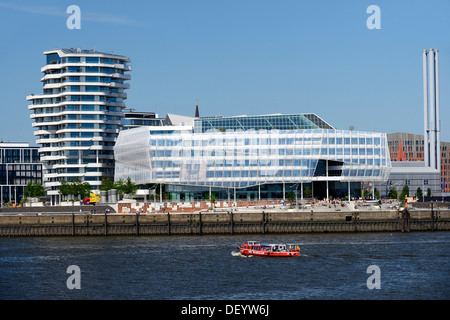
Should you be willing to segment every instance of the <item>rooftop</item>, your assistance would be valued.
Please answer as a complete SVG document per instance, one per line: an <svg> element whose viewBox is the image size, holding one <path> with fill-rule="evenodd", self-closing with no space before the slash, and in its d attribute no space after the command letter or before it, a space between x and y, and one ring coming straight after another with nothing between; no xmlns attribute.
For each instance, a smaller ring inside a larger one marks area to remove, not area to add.
<svg viewBox="0 0 450 320"><path fill-rule="evenodd" d="M95 49L91 49L71 48L56 48L58 49L49 50L44 52L44 56L45 55L56 53L63 54L61 55L83 54L102 55L112 57L123 60L130 61L128 57L111 53L104 52L100 52Z"/></svg>
<svg viewBox="0 0 450 320"><path fill-rule="evenodd" d="M195 132L204 132L208 130L239 129L239 130L264 129L270 130L275 129L287 130L292 129L335 129L335 128L315 114L311 113L299 114L285 114L275 113L277 114L257 115L243 115L226 117L222 116L214 116L200 117L195 119Z"/></svg>

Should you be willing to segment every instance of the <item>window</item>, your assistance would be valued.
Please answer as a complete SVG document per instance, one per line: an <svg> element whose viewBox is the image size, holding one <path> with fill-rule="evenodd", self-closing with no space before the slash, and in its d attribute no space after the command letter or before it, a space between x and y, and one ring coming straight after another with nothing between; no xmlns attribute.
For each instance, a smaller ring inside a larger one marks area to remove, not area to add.
<svg viewBox="0 0 450 320"><path fill-rule="evenodd" d="M87 92L95 92L99 91L99 87L97 86L86 86L85 88Z"/></svg>
<svg viewBox="0 0 450 320"><path fill-rule="evenodd" d="M97 82L99 81L99 77L93 76L86 76L85 79L86 82Z"/></svg>
<svg viewBox="0 0 450 320"><path fill-rule="evenodd" d="M95 99L96 98L92 95L82 95L81 97L81 101L94 101Z"/></svg>
<svg viewBox="0 0 450 320"><path fill-rule="evenodd" d="M82 111L95 111L94 108L94 106L92 105L82 105L81 108Z"/></svg>
<svg viewBox="0 0 450 320"><path fill-rule="evenodd" d="M86 57L86 63L97 63L99 62L99 58L97 57Z"/></svg>
<svg viewBox="0 0 450 320"><path fill-rule="evenodd" d="M69 67L68 68L68 72L72 73L81 72L81 68L75 66L71 66Z"/></svg>
<svg viewBox="0 0 450 320"><path fill-rule="evenodd" d="M78 57L68 57L68 63L78 63L80 62L80 58Z"/></svg>
<svg viewBox="0 0 450 320"><path fill-rule="evenodd" d="M81 117L82 120L95 120L96 116L97 115L89 114L82 114Z"/></svg>
<svg viewBox="0 0 450 320"><path fill-rule="evenodd" d="M99 68L97 67L87 67L85 68L87 73L92 73L99 72Z"/></svg>

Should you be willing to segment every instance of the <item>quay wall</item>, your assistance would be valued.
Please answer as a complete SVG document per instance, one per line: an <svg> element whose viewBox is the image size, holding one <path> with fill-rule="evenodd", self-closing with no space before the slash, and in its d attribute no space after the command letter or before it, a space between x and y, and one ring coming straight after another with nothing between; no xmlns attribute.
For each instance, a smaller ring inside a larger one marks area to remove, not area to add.
<svg viewBox="0 0 450 320"><path fill-rule="evenodd" d="M0 215L0 237L45 236L81 236L146 235L195 235L218 234L267 234L333 232L400 232L423 231L450 231L450 210L413 210L400 212L395 210L389 211L364 211L330 212L311 211L287 212L267 212L259 210L250 212L231 211L227 212L179 213L152 213L104 214L82 213L56 214L28 214Z"/></svg>

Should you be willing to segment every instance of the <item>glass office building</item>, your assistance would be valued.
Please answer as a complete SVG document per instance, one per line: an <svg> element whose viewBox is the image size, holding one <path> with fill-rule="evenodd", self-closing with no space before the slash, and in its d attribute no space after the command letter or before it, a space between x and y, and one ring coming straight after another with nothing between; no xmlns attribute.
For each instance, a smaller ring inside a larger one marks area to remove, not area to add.
<svg viewBox="0 0 450 320"><path fill-rule="evenodd" d="M292 190L302 196L304 188L309 187L317 198L355 196L359 196L361 183L384 181L388 178L391 165L386 139L386 134L382 133L337 130L315 115L267 115L246 117L215 117L195 118L192 126L183 126L143 127L121 132L114 148L116 162L115 179L124 179L129 177L138 184L163 184L170 200L179 201L192 201L207 198L207 194L213 190L219 198L227 198L253 200L266 199L284 199L287 192ZM277 125L271 124L274 119L278 121Z"/></svg>
<svg viewBox="0 0 450 320"><path fill-rule="evenodd" d="M90 183L93 190L98 190L104 178L113 178L114 172L114 163L113 148L115 141L122 126L123 110L127 96L125 91L130 86L125 82L131 77L126 73L132 69L129 65L130 59L126 57L92 50L85 50L79 49L57 49L44 52L46 59L46 65L41 68L43 89L43 94L27 96L27 100L32 102L28 109L32 111L31 117L34 121L33 126L35 130L34 134L37 138L36 143L40 144L39 153L43 164L44 186L53 203L58 203L60 195L58 189L62 180L68 181L75 179Z"/></svg>
<svg viewBox="0 0 450 320"><path fill-rule="evenodd" d="M5 206L7 203L14 204L19 204L24 194L24 188L29 183L42 183L42 166L39 160L38 147L30 147L28 143L20 143L0 142L0 199L1 207Z"/></svg>

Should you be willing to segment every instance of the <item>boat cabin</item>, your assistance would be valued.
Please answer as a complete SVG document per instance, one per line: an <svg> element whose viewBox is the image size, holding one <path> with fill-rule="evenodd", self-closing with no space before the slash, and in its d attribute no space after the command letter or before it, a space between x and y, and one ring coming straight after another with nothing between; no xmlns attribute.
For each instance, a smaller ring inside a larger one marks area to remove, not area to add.
<svg viewBox="0 0 450 320"><path fill-rule="evenodd" d="M242 254L246 255L267 256L299 256L300 247L296 244L262 244L257 241L248 241L243 243L238 248Z"/></svg>

